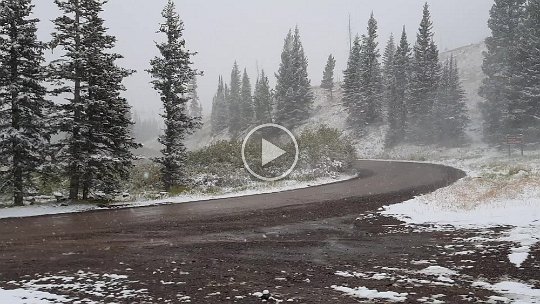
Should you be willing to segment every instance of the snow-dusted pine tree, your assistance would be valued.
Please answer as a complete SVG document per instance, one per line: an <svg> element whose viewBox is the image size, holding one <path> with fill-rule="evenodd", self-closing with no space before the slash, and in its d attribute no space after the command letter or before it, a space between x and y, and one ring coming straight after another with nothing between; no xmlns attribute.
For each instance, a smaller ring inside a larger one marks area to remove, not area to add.
<svg viewBox="0 0 540 304"><path fill-rule="evenodd" d="M272 116L273 110L272 112L273 105L272 101L273 97L271 91L268 78L263 70L256 84L255 89L254 95L255 117L255 124L259 125L267 123L272 123L273 119Z"/></svg>
<svg viewBox="0 0 540 304"><path fill-rule="evenodd" d="M32 175L39 172L44 161L44 155L47 150L50 137L50 129L47 115L52 107L52 103L45 99L46 91L44 87L45 74L42 65L44 61L43 52L45 45L38 40L36 35L38 19L32 18L33 5L30 0L3 0L0 4L0 156L0 192L12 192L14 205L23 205L25 192L32 186Z"/></svg>
<svg viewBox="0 0 540 304"><path fill-rule="evenodd" d="M322 88L328 91L331 98L332 98L333 91L334 87L334 71L336 63L334 57L330 54L327 61L323 75L323 78L321 84L321 88Z"/></svg>
<svg viewBox="0 0 540 304"><path fill-rule="evenodd" d="M398 123L399 118L395 106L397 102L396 85L397 87L395 69L396 47L393 34L391 34L386 46L383 56L383 86L384 106L386 110L387 121L389 126L389 130L387 134L386 142L387 146L394 146L397 138L394 138L394 132Z"/></svg>
<svg viewBox="0 0 540 304"><path fill-rule="evenodd" d="M437 96L438 87L441 71L441 67L439 61L439 53L433 38L433 25L427 2L424 7L422 19L414 48L414 54L411 72L410 87L410 97L408 101L409 127L409 140L414 143L421 144L429 144L433 142L433 106Z"/></svg>
<svg viewBox="0 0 540 304"><path fill-rule="evenodd" d="M465 92L462 87L456 61L452 55L444 65L440 82L438 96L434 106L434 118L435 141L444 146L456 146L464 143L466 128L469 122L467 106L465 102Z"/></svg>
<svg viewBox="0 0 540 304"><path fill-rule="evenodd" d="M211 119L212 129L212 134L216 135L228 129L229 121L229 107L227 101L226 90L222 75L221 77L220 75L218 83L218 88L213 100L212 109Z"/></svg>
<svg viewBox="0 0 540 304"><path fill-rule="evenodd" d="M389 147L393 147L403 141L405 137L407 125L407 111L406 106L408 95L408 89L410 73L411 55L411 51L406 32L404 27L399 45L396 48L393 60L393 69L392 67L393 78L390 82L392 86L386 86L394 89L388 97L388 120L389 128L386 139L386 145Z"/></svg>
<svg viewBox="0 0 540 304"><path fill-rule="evenodd" d="M167 192L187 183L188 179L184 171L186 159L186 148L184 143L186 136L192 133L200 124L199 120L188 115L189 91L189 84L198 72L192 68L191 56L195 54L186 49L186 43L183 37L184 26L177 12L173 1L169 0L162 14L165 21L161 26L159 32L166 36L166 42L156 44L161 55L151 60L151 68L149 72L153 79L152 83L156 91L160 94L164 109L165 132L158 141L163 145L162 156L155 161L162 166L162 181Z"/></svg>
<svg viewBox="0 0 540 304"><path fill-rule="evenodd" d="M380 122L382 119L382 106L383 88L381 70L379 60L380 54L378 49L377 34L378 25L372 13L368 22L367 35L362 36L361 59L359 70L360 84L360 102L364 118L364 122L365 126Z"/></svg>
<svg viewBox="0 0 540 304"><path fill-rule="evenodd" d="M69 179L69 198L75 200L79 198L81 179L84 163L88 158L82 149L85 143L82 134L86 128L86 106L82 96L87 87L85 80L86 74L84 67L86 66L84 56L86 50L82 41L84 36L85 24L83 14L82 0L54 0L63 15L54 20L55 30L52 34L51 49L62 48L63 54L59 59L52 61L50 66L52 79L58 87L53 92L57 94L65 93L69 95L67 102L61 106L62 119L61 120L60 129L66 136L59 144L61 153L57 158L66 168L66 173Z"/></svg>
<svg viewBox="0 0 540 304"><path fill-rule="evenodd" d="M512 115L520 112L519 100L520 92L512 85L516 78L519 41L522 39L522 34L525 11L524 7L526 0L496 0L490 12L490 18L488 22L492 35L486 39L487 52L484 53L484 60L482 68L486 76L480 89L480 95L486 99L481 106L484 123L484 140L494 144L502 142L506 134L522 131L515 129L516 125L511 123Z"/></svg>
<svg viewBox="0 0 540 304"><path fill-rule="evenodd" d="M519 49L518 53L520 60L519 64L520 76L517 80L523 87L520 91L523 102L523 118L523 130L529 141L533 141L540 142L540 0L529 0L526 5L526 18L521 33L523 36L519 43Z"/></svg>
<svg viewBox="0 0 540 304"><path fill-rule="evenodd" d="M229 131L232 137L237 137L243 128L242 111L241 103L242 105L241 94L241 76L239 68L237 62L235 62L232 69L231 74L230 85L227 96L227 102L229 106Z"/></svg>
<svg viewBox="0 0 540 304"><path fill-rule="evenodd" d="M198 88L197 77L195 76L191 82L190 85L190 99L189 113L191 117L202 119L202 110L203 112L202 106L198 93Z"/></svg>
<svg viewBox="0 0 540 304"><path fill-rule="evenodd" d="M132 136L130 107L125 99L120 96L125 89L121 81L133 72L119 67L115 63L121 56L110 51L115 47L116 38L108 34L101 15L105 1L101 0L55 0L63 15L54 20L56 31L52 34L53 38L51 44L52 48L62 48L62 56L51 63L51 74L59 88L54 92L73 94L62 107L61 131L68 135L60 142L61 152L59 159L63 162L70 180L70 199L78 199L80 190L83 190L83 198L88 199L91 189L111 193L118 191L122 180L126 179L130 167L134 159L132 149L138 147Z"/></svg>
<svg viewBox="0 0 540 304"><path fill-rule="evenodd" d="M356 36L351 49L346 69L344 72L344 80L342 85L343 93L343 104L348 113L348 124L355 130L360 130L363 126L360 104L360 80L359 69L361 61L361 50L360 37Z"/></svg>
<svg viewBox="0 0 540 304"><path fill-rule="evenodd" d="M384 51L383 58L383 67L382 71L383 79L383 83L385 91L385 99L388 100L388 94L392 92L387 89L392 87L394 82L394 72L396 51L396 47L393 34L391 34Z"/></svg>
<svg viewBox="0 0 540 304"><path fill-rule="evenodd" d="M276 96L275 94L276 106L276 123L291 128L298 126L307 119L309 118L313 102L313 96L307 71L308 63L301 41L299 30L300 29L296 28L293 35L291 30L287 36L282 54L282 61L277 75Z"/></svg>
<svg viewBox="0 0 540 304"><path fill-rule="evenodd" d="M254 116L254 109L252 91L251 83L246 69L244 69L242 80L240 106L241 112L242 126L242 130L246 130L253 122Z"/></svg>
<svg viewBox="0 0 540 304"><path fill-rule="evenodd" d="M390 106L395 98L395 75L394 71L395 65L396 46L393 34L391 33L390 37L387 43L383 54L382 67L382 71L383 99L382 108L386 111L383 111L383 117L386 113L386 118L390 124L389 112Z"/></svg>
<svg viewBox="0 0 540 304"><path fill-rule="evenodd" d="M83 98L86 109L85 113L86 127L81 133L84 144L82 148L86 157L83 163L82 184L83 199L88 199L92 191L103 192L108 195L112 195L120 191L121 183L127 179L134 160L133 150L139 146L134 140L132 133L131 107L121 93L126 90L122 83L124 79L134 72L117 66L115 62L123 57L110 51L115 47L116 38L107 34L107 29L104 25L104 20L100 17L105 1L97 0L83 2L81 15L85 20L82 43L85 49L83 60L87 65L85 69L85 80L87 84L87 90Z"/></svg>

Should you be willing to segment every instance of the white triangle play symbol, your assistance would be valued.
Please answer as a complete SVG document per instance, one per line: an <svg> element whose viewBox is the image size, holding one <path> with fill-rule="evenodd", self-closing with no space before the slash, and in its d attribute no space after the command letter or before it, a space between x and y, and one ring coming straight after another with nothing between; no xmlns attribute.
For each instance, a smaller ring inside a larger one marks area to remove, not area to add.
<svg viewBox="0 0 540 304"><path fill-rule="evenodd" d="M262 139L262 166L264 166L278 158L287 153L287 152L273 144L264 139Z"/></svg>

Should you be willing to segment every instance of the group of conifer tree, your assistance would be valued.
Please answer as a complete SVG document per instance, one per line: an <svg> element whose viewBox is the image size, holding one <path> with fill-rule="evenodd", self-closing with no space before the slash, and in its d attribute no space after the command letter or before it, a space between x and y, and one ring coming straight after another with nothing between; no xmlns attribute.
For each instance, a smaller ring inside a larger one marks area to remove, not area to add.
<svg viewBox="0 0 540 304"><path fill-rule="evenodd" d="M388 124L387 145L391 147L400 143L453 145L462 143L469 120L465 100L465 94L462 88L455 59L451 58L446 62L441 64L438 49L434 41L433 27L428 6L426 3L415 46L411 47L404 28L400 42L396 45L392 36L385 50L382 60L378 45L377 22L372 14L369 20L366 35L356 36L352 44L342 85L343 93L342 103L348 114L348 125L360 135L363 135L369 126ZM307 72L307 62L301 42L298 29L287 34L278 72L276 88L270 94L266 79L263 84L264 89L256 89L254 98L250 97L244 83L240 86L240 78L237 65L233 69L230 85L224 84L221 76L213 107L212 122L214 135L228 129L233 137L253 125L271 121L292 128L300 125L310 117L313 97ZM335 58L330 54L324 71L321 87L328 91L331 99L335 87L334 78ZM257 93L263 94L264 98L260 97Z"/></svg>
<svg viewBox="0 0 540 304"><path fill-rule="evenodd" d="M211 121L213 134L221 134L225 131L233 137L237 137L251 127L267 123L276 123L291 128L301 124L310 117L313 97L307 71L308 64L301 41L299 31L297 27L295 30L290 30L285 39L283 50L281 56L281 63L277 75L277 84L274 90L270 87L267 75L263 71L258 75L253 94L248 74L245 68L242 78L237 63L234 64L229 85L224 82L223 77L219 77L218 89L213 101Z"/></svg>
<svg viewBox="0 0 540 304"><path fill-rule="evenodd" d="M494 144L502 144L506 135L514 135L523 134L527 142L540 142L540 0L496 0L490 12L489 27L493 34L486 39L487 51L484 55L483 70L486 76L480 89L480 94L486 99L481 106L484 122L484 137L487 142Z"/></svg>
<svg viewBox="0 0 540 304"><path fill-rule="evenodd" d="M428 6L426 3L415 44L411 48L404 28L397 46L392 35L385 49L381 64L379 60L381 56L378 47L377 22L373 15L368 21L367 34L354 38L343 83L343 103L349 114L348 124L362 135L369 126L387 123L388 129L386 140L387 146L391 147L401 143L407 143L424 145L431 144L453 145L463 143L465 131L469 121L465 101L465 95L460 82L456 61L453 57L441 65L438 49L434 41L433 27Z"/></svg>
<svg viewBox="0 0 540 304"><path fill-rule="evenodd" d="M116 38L108 34L102 16L104 0L54 0L63 15L53 20L55 29L50 42L44 43L38 40L36 33L39 20L33 17L31 0L1 0L0 5L0 156L0 193L12 193L14 205L22 205L26 194L39 191L44 184L67 179L70 200L87 199L94 193L115 194L121 189L121 183L127 178L135 157L132 151L139 146L132 136L131 108L122 94L125 89L121 82L135 71L119 67L116 63L122 56L113 52ZM159 140L164 145L163 156L156 161L163 167L163 182L167 191L183 182L182 165L185 160L184 137L199 124L198 117L190 116L188 106L197 72L191 68L191 53L185 49L185 43L182 37L183 25L175 11L174 3L170 0L162 15L165 19L159 31L167 37L166 42L157 45L161 55L152 60L150 72L155 89L160 93L164 105L165 133ZM50 63L45 63L44 52L51 49L60 55ZM64 103L56 104L50 101L55 95L65 99ZM196 107L190 110L200 114L200 109Z"/></svg>

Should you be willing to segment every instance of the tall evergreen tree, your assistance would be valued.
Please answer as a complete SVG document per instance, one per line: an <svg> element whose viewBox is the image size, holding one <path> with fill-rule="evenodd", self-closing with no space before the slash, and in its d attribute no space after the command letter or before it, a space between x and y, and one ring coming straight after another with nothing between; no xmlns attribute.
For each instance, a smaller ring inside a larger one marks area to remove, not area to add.
<svg viewBox="0 0 540 304"><path fill-rule="evenodd" d="M487 52L484 53L484 60L482 68L486 76L480 89L480 95L484 97L485 101L481 106L484 122L484 138L488 143L499 143L505 135L516 131L511 126L512 107L516 104L519 95L512 86L512 80L516 76L517 58L519 42L521 38L522 25L525 13L524 8L525 0L496 0L490 12L490 18L488 22L492 35L486 39Z"/></svg>
<svg viewBox="0 0 540 304"><path fill-rule="evenodd" d="M246 130L253 122L254 116L254 109L252 91L251 83L248 75L246 69L244 69L242 80L241 93L241 112L242 126L242 130Z"/></svg>
<svg viewBox="0 0 540 304"><path fill-rule="evenodd" d="M63 54L60 59L51 62L51 76L58 88L54 90L55 94L66 93L70 95L66 104L62 105L62 121L60 125L60 130L67 135L60 144L62 153L57 159L66 165L69 180L69 198L75 200L79 198L80 189L84 163L88 158L83 149L85 142L83 135L87 123L86 114L87 107L82 96L87 87L85 79L86 75L85 66L90 66L85 61L84 55L86 50L83 44L84 32L88 31L83 14L83 0L55 0L55 2L63 15L54 20L55 30L52 34L51 48L62 48Z"/></svg>
<svg viewBox="0 0 540 304"><path fill-rule="evenodd" d="M521 114L522 123L521 127L529 140L540 142L540 0L529 0L526 5L525 10L525 20L522 25L523 29L520 32L523 37L519 42L517 54L518 58L518 69L519 73L517 79L513 82L521 86L518 92L520 95L522 115Z"/></svg>
<svg viewBox="0 0 540 304"><path fill-rule="evenodd" d="M396 67L395 60L396 62L396 47L393 34L391 34L386 46L383 56L383 87L384 105L387 110L387 117L389 129L387 133L386 142L387 146L393 146L398 139L396 138L394 133L397 127L399 118L397 109L395 107L398 101L397 98Z"/></svg>
<svg viewBox="0 0 540 304"><path fill-rule="evenodd" d="M58 6L64 14L53 21L56 27L51 44L53 48L61 47L64 52L60 59L53 61L51 65L51 74L60 86L55 92L74 94L63 107L61 130L68 135L61 143L62 149L61 160L65 162L70 180L70 199L77 199L82 188L84 199L88 198L92 189L112 193L119 190L121 180L125 180L134 157L131 151L138 146L132 138L130 108L126 100L120 96L125 89L121 81L133 72L116 66L115 61L123 57L109 51L115 46L116 38L107 34L103 19L99 16L103 10L104 0L55 0Z"/></svg>
<svg viewBox="0 0 540 304"><path fill-rule="evenodd" d="M379 60L380 54L378 49L377 34L378 25L372 13L368 23L367 34L368 35L362 36L361 61L359 69L360 85L360 102L363 116L364 124L369 125L375 123L380 122L382 117L382 92L383 88L381 70Z"/></svg>
<svg viewBox="0 0 540 304"><path fill-rule="evenodd" d="M295 28L294 34L290 31L285 40L284 48L281 56L282 60L277 76L277 81L275 98L276 100L276 116L275 118L277 123L290 128L298 126L310 116L313 100L310 82L307 71L308 63L301 41L299 29Z"/></svg>
<svg viewBox="0 0 540 304"><path fill-rule="evenodd" d="M241 87L241 76L239 68L237 62L235 62L232 69L231 74L230 86L228 92L227 97L227 101L229 105L229 130L230 134L234 137L238 136L242 130L243 126L242 112Z"/></svg>
<svg viewBox="0 0 540 304"><path fill-rule="evenodd" d="M439 93L434 108L434 119L435 140L440 144L447 146L453 146L462 144L465 138L465 133L469 120L467 106L465 102L465 92L462 87L456 62L453 56L447 60L444 66L439 86Z"/></svg>
<svg viewBox="0 0 540 304"><path fill-rule="evenodd" d="M134 140L132 133L131 108L126 99L120 95L125 89L122 83L125 77L131 75L134 71L124 69L117 66L115 62L124 57L109 51L115 47L116 38L107 34L107 30L101 17L103 1L85 1L82 6L83 10L82 15L86 21L82 43L85 47L84 60L89 64L86 69L86 80L88 88L84 97L86 108L85 114L86 128L82 133L84 144L83 148L88 159L84 163L84 170L82 183L83 199L88 199L91 190L101 191L112 195L119 190L122 181L127 179L129 175L129 170L135 158L132 151L139 146Z"/></svg>
<svg viewBox="0 0 540 304"><path fill-rule="evenodd" d="M212 127L212 134L216 135L221 132L228 129L229 121L229 107L227 103L226 89L223 80L222 75L219 78L218 88L213 100L211 121Z"/></svg>
<svg viewBox="0 0 540 304"><path fill-rule="evenodd" d="M165 134L160 137L159 141L163 145L162 156L156 160L162 167L162 180L166 191L172 191L175 187L185 185L188 180L184 170L187 155L184 142L187 135L191 134L200 124L199 120L188 115L189 91L188 86L197 73L192 67L191 56L195 54L187 50L185 40L183 36L184 25L175 9L174 1L169 0L162 14L165 21L161 26L159 32L166 36L166 42L156 44L160 52L160 56L151 60L151 68L149 72L154 79L152 83L154 87L160 94L164 107Z"/></svg>
<svg viewBox="0 0 540 304"><path fill-rule="evenodd" d="M202 106L198 93L198 88L197 77L195 76L192 80L189 87L190 91L190 101L189 112L191 117L200 118L202 118L202 110L203 112Z"/></svg>
<svg viewBox="0 0 540 304"><path fill-rule="evenodd" d="M332 97L334 86L334 71L336 63L334 57L330 54L327 61L323 75L323 78L321 83L321 87L329 92L331 97Z"/></svg>
<svg viewBox="0 0 540 304"><path fill-rule="evenodd" d="M395 82L395 65L396 47L393 34L391 34L384 51L383 58L382 72L383 96L384 104L383 106L388 110L391 103L393 98L394 100L396 83Z"/></svg>
<svg viewBox="0 0 540 304"><path fill-rule="evenodd" d="M344 72L344 80L342 85L343 93L343 104L348 113L348 123L354 130L361 130L363 122L361 119L360 97L360 79L361 49L360 37L357 35L354 40L350 53L347 65L347 68Z"/></svg>
<svg viewBox="0 0 540 304"><path fill-rule="evenodd" d="M393 77L387 84L387 94L388 110L388 120L389 128L386 139L386 146L392 147L404 140L407 126L407 113L406 104L408 97L408 88L410 75L411 55L411 51L406 32L404 27L399 45L397 47L393 59L393 66L389 72L385 67L386 75L393 72Z"/></svg>
<svg viewBox="0 0 540 304"><path fill-rule="evenodd" d="M410 84L410 96L408 104L409 124L410 131L409 138L412 142L420 144L429 144L433 142L433 106L437 96L438 87L441 71L441 67L439 61L439 53L433 38L433 25L427 2L424 7L422 19L414 48L414 56L412 66Z"/></svg>
<svg viewBox="0 0 540 304"><path fill-rule="evenodd" d="M32 174L39 172L43 162L44 153L48 148L50 133L47 115L52 105L49 101L45 100L46 90L43 85L44 80L43 57L44 44L38 41L36 34L38 19L31 18L33 7L30 0L5 0L0 3L0 152L1 156L0 165L8 170L0 170L0 192L9 191L13 193L13 201L15 205L23 205L25 192L32 184Z"/></svg>
<svg viewBox="0 0 540 304"><path fill-rule="evenodd" d="M272 123L273 120L272 115L272 100L273 98L268 78L263 70L260 76L257 81L254 94L255 116L255 124L258 125L269 123Z"/></svg>

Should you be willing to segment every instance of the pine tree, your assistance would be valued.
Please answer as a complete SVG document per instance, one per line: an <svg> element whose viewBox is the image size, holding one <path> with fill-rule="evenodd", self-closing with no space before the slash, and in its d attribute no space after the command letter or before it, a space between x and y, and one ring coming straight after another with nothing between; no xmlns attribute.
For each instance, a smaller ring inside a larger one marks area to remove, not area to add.
<svg viewBox="0 0 540 304"><path fill-rule="evenodd" d="M506 134L517 132L512 125L512 116L519 108L514 106L519 97L518 89L513 88L512 82L516 75L518 47L522 32L521 26L525 15L524 8L525 0L496 0L490 12L489 27L493 34L485 40L487 50L484 54L484 60L482 68L486 76L480 89L480 95L486 99L481 106L484 123L484 139L491 143L500 143Z"/></svg>
<svg viewBox="0 0 540 304"><path fill-rule="evenodd" d="M129 177L129 171L135 158L132 150L140 146L134 140L132 133L131 108L126 99L120 95L125 89L122 83L124 79L135 72L118 67L115 62L123 57L110 51L115 46L116 38L106 34L107 30L100 15L104 1L84 1L82 7L82 16L86 21L83 33L82 43L85 47L84 60L88 65L86 69L85 76L88 88L83 98L86 108L85 115L86 127L82 134L84 145L82 149L88 158L84 161L82 179L83 199L88 199L91 191L95 190L111 195L119 191L122 181Z"/></svg>
<svg viewBox="0 0 540 304"><path fill-rule="evenodd" d="M387 94L388 92L387 88L392 84L393 80L395 63L396 51L396 47L393 34L391 34L384 51L383 58L383 83Z"/></svg>
<svg viewBox="0 0 540 304"><path fill-rule="evenodd" d="M392 147L403 141L406 133L407 125L407 113L406 104L408 97L408 90L410 75L411 55L411 51L406 32L404 27L399 45L397 47L393 59L393 65L392 69L393 77L386 86L390 95L387 95L388 109L388 120L389 128L386 139L386 143L387 147ZM391 71L386 71L387 76Z"/></svg>
<svg viewBox="0 0 540 304"><path fill-rule="evenodd" d="M0 192L13 191L13 201L15 205L23 205L25 192L32 184L32 175L39 172L43 162L44 153L48 148L48 143L50 139L50 129L47 115L53 105L45 99L46 91L43 85L44 79L43 56L44 44L38 41L36 34L38 19L31 18L33 7L30 0L5 0L0 3L0 155L1 153L0 167L5 167L0 172Z"/></svg>
<svg viewBox="0 0 540 304"><path fill-rule="evenodd" d="M198 95L198 88L197 77L195 76L192 80L190 84L190 100L189 113L191 117L202 119L202 112L203 111L199 96Z"/></svg>
<svg viewBox="0 0 540 304"><path fill-rule="evenodd" d="M363 122L361 115L360 102L361 99L360 94L360 73L359 73L361 61L361 50L360 37L356 35L350 53L347 65L347 68L344 72L344 80L342 85L343 93L343 104L348 113L348 124L355 130L361 130Z"/></svg>
<svg viewBox="0 0 540 304"><path fill-rule="evenodd" d="M152 83L155 89L160 94L164 107L165 134L160 137L159 141L163 145L162 156L155 161L162 166L162 181L167 192L187 183L187 177L184 171L186 159L186 148L184 143L186 136L192 133L200 124L199 120L188 115L189 91L189 84L198 72L192 68L191 56L195 54L187 50L183 35L184 25L175 9L174 1L170 0L161 14L166 21L161 25L159 32L166 36L166 42L156 44L160 52L160 56L151 60L151 68L149 72L154 79Z"/></svg>
<svg viewBox="0 0 540 304"><path fill-rule="evenodd" d="M323 75L323 78L321 83L321 87L329 92L331 97L332 97L334 86L334 71L336 63L334 57L330 54L327 61Z"/></svg>
<svg viewBox="0 0 540 304"><path fill-rule="evenodd" d="M272 99L273 99L269 82L268 78L263 70L256 84L254 96L255 114L255 124L258 125L269 123L272 123L273 120L272 115Z"/></svg>
<svg viewBox="0 0 540 304"><path fill-rule="evenodd" d="M59 128L66 136L59 144L63 153L58 156L57 160L65 164L69 183L69 198L75 200L79 198L79 194L84 163L88 158L82 149L85 143L82 134L86 127L86 106L82 96L87 87L85 83L85 71L83 67L87 66L84 61L85 47L82 42L85 29L83 14L82 0L54 0L62 13L61 17L56 18L53 22L55 26L50 45L52 49L61 47L64 52L60 59L55 60L50 64L52 81L59 87L52 91L56 94L66 93L73 96L67 99L67 103L61 106L62 116Z"/></svg>
<svg viewBox="0 0 540 304"><path fill-rule="evenodd" d="M462 87L456 61L452 55L444 65L440 81L438 97L434 107L434 119L435 140L440 144L447 146L454 146L464 143L466 128L469 122L467 106L465 102L465 92Z"/></svg>
<svg viewBox="0 0 540 304"><path fill-rule="evenodd" d="M529 141L535 141L540 142L540 0L529 0L525 8L525 14L526 18L523 24L523 28L520 32L524 37L519 41L517 54L519 59L519 76L516 82L522 86L520 99L523 101L522 110L523 130Z"/></svg>
<svg viewBox="0 0 540 304"><path fill-rule="evenodd" d="M382 81L381 69L379 61L380 54L378 49L377 34L377 22L372 13L368 23L367 35L362 37L361 60L359 69L360 87L360 102L363 116L364 124L368 125L382 121L382 102L381 104L383 86Z"/></svg>
<svg viewBox="0 0 540 304"><path fill-rule="evenodd" d="M219 78L218 88L213 100L211 121L212 125L212 134L216 135L223 131L223 130L227 130L229 123L229 107L227 103L226 89L223 80L222 75Z"/></svg>
<svg viewBox="0 0 540 304"><path fill-rule="evenodd" d="M395 72L396 64L395 65L396 57L396 47L393 35L391 34L383 55L383 87L384 105L387 110L387 117L389 128L387 135L386 142L387 146L393 146L397 140L394 133L397 128L398 121L399 119L396 107L397 102L397 95L396 70Z"/></svg>
<svg viewBox="0 0 540 304"><path fill-rule="evenodd" d="M409 124L409 138L413 143L422 144L429 144L433 142L433 134L432 130L433 122L433 106L437 96L438 86L441 70L438 50L433 38L432 23L428 4L426 3L424 7L423 16L417 36L417 40L414 49L414 56L412 66L410 84L410 96L408 104Z"/></svg>
<svg viewBox="0 0 540 304"><path fill-rule="evenodd" d="M254 116L254 107L253 102L252 89L249 77L247 73L246 69L244 69L242 80L241 93L241 108L242 130L246 130L253 122Z"/></svg>
<svg viewBox="0 0 540 304"><path fill-rule="evenodd" d="M243 126L241 100L241 77L239 68L237 63L235 62L232 69L231 76L230 85L227 96L227 102L229 106L229 132L233 137L237 137L242 130Z"/></svg>
<svg viewBox="0 0 540 304"><path fill-rule="evenodd" d="M285 40L284 48L281 56L282 60L277 76L277 81L275 98L276 100L276 122L286 127L292 128L298 126L310 117L313 100L313 96L310 83L307 72L308 62L305 56L298 27L296 28L293 35L290 31Z"/></svg>
<svg viewBox="0 0 540 304"><path fill-rule="evenodd" d="M383 107L388 110L386 111L387 115L391 104L393 104L393 99L395 99L395 90L396 86L395 79L395 65L396 47L393 34L391 34L384 51L382 64L382 73L383 95L383 101L384 99ZM387 117L389 121L391 117Z"/></svg>
<svg viewBox="0 0 540 304"><path fill-rule="evenodd" d="M70 199L78 199L80 190L83 189L83 198L87 199L92 189L111 194L119 190L120 182L126 179L134 157L131 151L138 146L132 138L130 108L126 100L120 96L125 89L121 81L134 72L116 66L115 61L123 57L109 51L115 47L116 38L107 34L103 19L99 16L103 10L104 0L56 0L56 3L64 15L54 20L55 30L51 44L53 48L61 47L64 52L60 59L53 61L51 65L51 74L60 88L56 89L55 93L70 93L74 96L68 99L68 103L62 106L62 118L61 129L67 136L60 144L62 153L59 160L65 162L70 180Z"/></svg>

